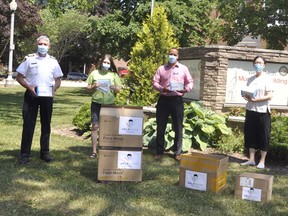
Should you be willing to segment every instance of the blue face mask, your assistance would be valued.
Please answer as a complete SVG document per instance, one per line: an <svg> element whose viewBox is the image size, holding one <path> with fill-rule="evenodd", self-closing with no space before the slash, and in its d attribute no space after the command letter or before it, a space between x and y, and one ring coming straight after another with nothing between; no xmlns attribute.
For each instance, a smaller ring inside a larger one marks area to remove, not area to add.
<svg viewBox="0 0 288 216"><path fill-rule="evenodd" d="M38 45L38 51L39 53L44 55L47 54L48 50L48 46L42 45Z"/></svg>
<svg viewBox="0 0 288 216"><path fill-rule="evenodd" d="M172 55L168 55L168 62L172 64L173 64L177 62L177 56Z"/></svg>
<svg viewBox="0 0 288 216"><path fill-rule="evenodd" d="M266 65L258 64L254 64L254 68L256 72L262 72L264 70L265 66Z"/></svg>
<svg viewBox="0 0 288 216"><path fill-rule="evenodd" d="M102 69L104 70L108 70L110 68L110 64L104 63L102 63Z"/></svg>

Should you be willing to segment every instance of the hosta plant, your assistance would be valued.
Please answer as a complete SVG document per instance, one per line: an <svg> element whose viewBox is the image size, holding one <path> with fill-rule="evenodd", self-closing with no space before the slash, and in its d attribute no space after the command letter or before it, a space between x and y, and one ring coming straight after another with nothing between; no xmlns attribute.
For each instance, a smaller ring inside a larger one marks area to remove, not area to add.
<svg viewBox="0 0 288 216"><path fill-rule="evenodd" d="M196 102L192 102L189 104L185 104L184 109L183 145L182 148L183 151L187 151L193 145L197 145L201 150L205 150L209 146L214 146L222 135L232 135L232 129L226 126L226 119L223 115L215 113L215 112L205 108ZM148 146L155 145L157 124L156 126L156 118L151 118L144 123L143 140L144 146ZM171 118L170 118L167 125L165 135L165 149L168 150L173 146L175 132L173 130Z"/></svg>

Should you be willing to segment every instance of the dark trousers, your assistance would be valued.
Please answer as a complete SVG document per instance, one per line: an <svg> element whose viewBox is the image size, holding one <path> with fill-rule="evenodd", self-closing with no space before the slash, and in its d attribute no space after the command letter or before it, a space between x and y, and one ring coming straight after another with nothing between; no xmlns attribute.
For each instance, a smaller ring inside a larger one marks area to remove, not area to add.
<svg viewBox="0 0 288 216"><path fill-rule="evenodd" d="M267 109L267 113L260 113L252 111L246 110L246 113L244 127L244 138L245 146L246 148L250 148L259 149L263 151L268 151L268 150L270 143L271 121L271 115Z"/></svg>
<svg viewBox="0 0 288 216"><path fill-rule="evenodd" d="M38 113L38 109L40 108L41 136L40 139L40 156L44 155L49 154L49 148L51 128L51 120L53 108L53 97L34 97L30 91L26 91L24 96L24 100L22 113L23 117L23 126L21 146L21 157L30 157L30 154L33 137Z"/></svg>
<svg viewBox="0 0 288 216"><path fill-rule="evenodd" d="M157 127L156 148L156 153L159 154L163 154L165 149L165 139L164 137L167 124L168 120L168 118L171 114L173 129L175 133L173 149L174 152L175 150L176 155L180 155L181 154L182 146L182 141L183 133L182 135L183 125L184 111L183 98L180 96L160 96L157 103L156 118Z"/></svg>

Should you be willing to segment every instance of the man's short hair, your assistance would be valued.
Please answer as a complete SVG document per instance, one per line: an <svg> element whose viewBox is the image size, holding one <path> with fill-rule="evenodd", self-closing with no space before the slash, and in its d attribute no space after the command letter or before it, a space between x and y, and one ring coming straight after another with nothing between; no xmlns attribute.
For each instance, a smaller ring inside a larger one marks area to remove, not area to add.
<svg viewBox="0 0 288 216"><path fill-rule="evenodd" d="M37 38L37 42L40 40L44 40L48 41L49 45L50 43L50 41L48 37L44 35L41 35L41 36Z"/></svg>

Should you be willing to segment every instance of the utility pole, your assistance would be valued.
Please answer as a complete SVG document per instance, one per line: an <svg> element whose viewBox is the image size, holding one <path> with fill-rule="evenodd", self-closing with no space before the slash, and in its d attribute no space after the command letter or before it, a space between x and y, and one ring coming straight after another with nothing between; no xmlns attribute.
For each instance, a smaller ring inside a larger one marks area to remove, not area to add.
<svg viewBox="0 0 288 216"><path fill-rule="evenodd" d="M151 3L151 19L152 19L154 7L155 1L156 0L152 0Z"/></svg>

